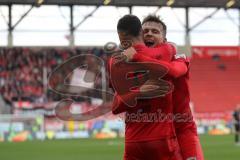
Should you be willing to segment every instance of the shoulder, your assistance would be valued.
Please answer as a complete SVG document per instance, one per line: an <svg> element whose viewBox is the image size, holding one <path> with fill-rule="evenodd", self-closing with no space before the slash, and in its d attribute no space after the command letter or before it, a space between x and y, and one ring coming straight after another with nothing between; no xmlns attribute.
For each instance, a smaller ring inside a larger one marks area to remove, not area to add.
<svg viewBox="0 0 240 160"><path fill-rule="evenodd" d="M189 57L188 59L187 56L184 54L178 54L180 53L174 55L174 59L178 60L176 59L181 59L187 61L189 61Z"/></svg>
<svg viewBox="0 0 240 160"><path fill-rule="evenodd" d="M185 54L175 54L174 57L176 59L183 59L187 60L187 58Z"/></svg>
<svg viewBox="0 0 240 160"><path fill-rule="evenodd" d="M163 60L171 61L174 57L174 56L176 53L176 49L171 43L168 42L161 44L155 47L159 49L160 57L164 59Z"/></svg>
<svg viewBox="0 0 240 160"><path fill-rule="evenodd" d="M175 54L173 58L174 61L178 61L185 62L188 66L190 62L190 60L185 54L181 54L177 53L179 54Z"/></svg>

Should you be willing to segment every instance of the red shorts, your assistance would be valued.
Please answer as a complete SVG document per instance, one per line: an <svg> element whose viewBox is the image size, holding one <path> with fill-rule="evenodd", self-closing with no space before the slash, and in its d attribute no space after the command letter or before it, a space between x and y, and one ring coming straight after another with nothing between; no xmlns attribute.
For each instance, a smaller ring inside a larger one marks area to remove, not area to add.
<svg viewBox="0 0 240 160"><path fill-rule="evenodd" d="M125 147L124 160L183 160L181 155L179 147L176 138L170 138L172 139L167 139L151 141L139 142L127 142L125 143Z"/></svg>

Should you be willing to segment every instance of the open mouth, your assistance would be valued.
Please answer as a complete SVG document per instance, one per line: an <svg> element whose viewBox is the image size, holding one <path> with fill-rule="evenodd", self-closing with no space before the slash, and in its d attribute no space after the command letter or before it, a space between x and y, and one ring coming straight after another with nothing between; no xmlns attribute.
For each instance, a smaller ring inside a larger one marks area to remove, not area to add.
<svg viewBox="0 0 240 160"><path fill-rule="evenodd" d="M146 46L150 47L154 45L154 42L152 41L146 41L145 44Z"/></svg>

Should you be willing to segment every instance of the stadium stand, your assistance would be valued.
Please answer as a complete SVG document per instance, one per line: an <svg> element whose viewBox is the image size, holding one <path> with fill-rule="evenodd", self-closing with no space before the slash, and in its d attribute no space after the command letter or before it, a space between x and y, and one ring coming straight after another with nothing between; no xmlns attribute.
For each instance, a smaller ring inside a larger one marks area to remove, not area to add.
<svg viewBox="0 0 240 160"><path fill-rule="evenodd" d="M195 112L200 113L222 113L231 112L234 108L240 101L239 91L240 89L240 62L238 54L234 55L229 55L218 53L220 54L216 54L205 56L207 55L201 56L197 56L193 54L191 61L190 80L191 98L194 105Z"/></svg>
<svg viewBox="0 0 240 160"><path fill-rule="evenodd" d="M90 53L101 57L106 60L106 55L102 49L95 48L91 49L78 49L48 48L37 49L35 48L0 48L0 92L7 103L22 101L20 102L43 103L52 102L60 99L61 97L48 90L47 95L44 93L43 70L46 69L48 74L57 66L72 56L84 53ZM219 112L227 112L232 110L240 101L240 97L238 93L240 89L240 62L238 57L234 56L224 56L216 54L209 56L197 56L194 52L191 60L190 81L191 96L195 111L198 113ZM101 85L99 81L99 85Z"/></svg>
<svg viewBox="0 0 240 160"><path fill-rule="evenodd" d="M52 93L48 90L48 96L44 98L45 94L43 88L43 74L45 68L48 74L56 67L68 58L83 53L92 53L98 56L101 56L104 60L104 54L102 50L94 48L90 50L82 50L76 49L72 50L68 49L59 49L47 48L43 49L25 48L0 48L0 91L2 96L3 94L4 99L10 102L14 101L47 102L57 100L59 100L59 97L51 97Z"/></svg>

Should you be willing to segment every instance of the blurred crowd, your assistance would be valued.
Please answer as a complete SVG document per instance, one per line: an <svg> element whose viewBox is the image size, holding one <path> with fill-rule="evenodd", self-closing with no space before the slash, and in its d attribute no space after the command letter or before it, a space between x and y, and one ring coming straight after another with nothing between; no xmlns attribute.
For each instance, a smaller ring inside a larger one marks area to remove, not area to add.
<svg viewBox="0 0 240 160"><path fill-rule="evenodd" d="M4 100L8 103L15 101L29 101L33 103L43 103L58 100L61 98L61 95L55 93L49 90L47 86L47 79L52 70L65 61L71 57L76 55L85 54L92 54L102 58L105 62L107 60L107 56L102 49L98 48L76 48L72 49L60 48L59 49L55 48L0 48L0 92ZM101 82L98 80L96 85L101 85Z"/></svg>

